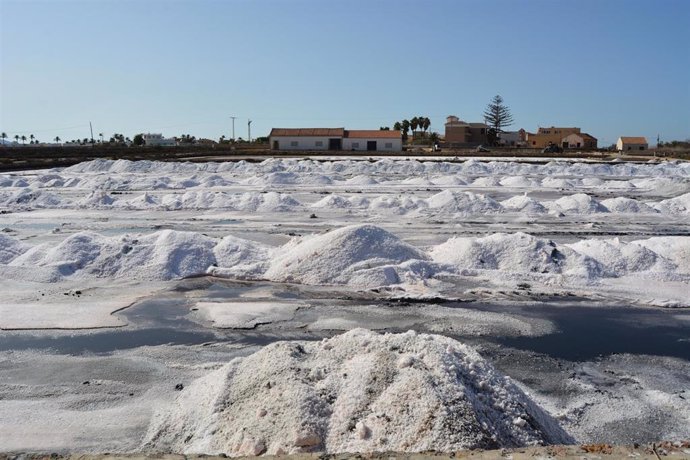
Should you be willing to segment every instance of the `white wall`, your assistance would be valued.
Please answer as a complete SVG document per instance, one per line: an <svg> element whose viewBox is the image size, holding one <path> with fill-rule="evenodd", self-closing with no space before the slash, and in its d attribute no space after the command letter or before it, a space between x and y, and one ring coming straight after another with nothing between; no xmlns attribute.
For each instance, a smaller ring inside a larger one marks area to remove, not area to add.
<svg viewBox="0 0 690 460"><path fill-rule="evenodd" d="M274 141L279 141L279 146L278 150L328 150L329 144L329 139L334 138L339 138L338 136L328 137L306 136L272 136L269 138L271 149L274 149ZM321 142L323 145L317 145L317 142ZM298 145L292 145L295 141Z"/></svg>
<svg viewBox="0 0 690 460"><path fill-rule="evenodd" d="M499 134L499 143L502 145L513 146L517 146L520 142L520 134L517 132L503 132Z"/></svg>
<svg viewBox="0 0 690 460"><path fill-rule="evenodd" d="M343 138L343 150L348 151L367 151L367 141L377 141L377 151L402 151L402 139L379 139L357 138ZM386 144L391 144L391 147L386 147ZM357 146L353 145L357 143Z"/></svg>
<svg viewBox="0 0 690 460"><path fill-rule="evenodd" d="M563 141L568 143L568 147L571 148L584 148L585 142L583 138L576 134L571 134L563 139ZM578 145L579 142L579 147Z"/></svg>

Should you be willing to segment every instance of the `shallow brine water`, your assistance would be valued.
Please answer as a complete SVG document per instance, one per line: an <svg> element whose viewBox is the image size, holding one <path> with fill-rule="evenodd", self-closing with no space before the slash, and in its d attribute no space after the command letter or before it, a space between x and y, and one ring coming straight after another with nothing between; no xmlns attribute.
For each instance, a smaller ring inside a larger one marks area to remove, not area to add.
<svg viewBox="0 0 690 460"><path fill-rule="evenodd" d="M65 354L104 353L144 346L169 345L195 345L224 342L245 346L265 345L278 340L318 340L354 327L373 328L381 332L400 332L412 329L422 332L438 333L471 343L488 343L541 354L554 358L571 361L588 361L615 354L655 355L679 358L690 361L690 316L685 311L612 305L584 300L553 300L537 303L464 302L418 303L414 301L397 302L386 300L353 299L334 293L304 290L298 287L268 283L212 283L199 287L184 287L176 292L145 300L119 313L129 324L120 328L85 331L33 331L0 333L0 351L36 349L48 349ZM291 321L267 322L243 329L213 327L212 322L194 319L196 300L252 305L258 291L267 296L269 302L301 302L309 307L299 310ZM481 314L490 314L492 318L551 324L550 329L540 334L519 334L491 324ZM444 311L450 316L465 311L466 329L439 331L436 325ZM333 320L346 321L347 327L340 326L311 328L316 324L332 324ZM471 324L480 317L482 330L478 334Z"/></svg>

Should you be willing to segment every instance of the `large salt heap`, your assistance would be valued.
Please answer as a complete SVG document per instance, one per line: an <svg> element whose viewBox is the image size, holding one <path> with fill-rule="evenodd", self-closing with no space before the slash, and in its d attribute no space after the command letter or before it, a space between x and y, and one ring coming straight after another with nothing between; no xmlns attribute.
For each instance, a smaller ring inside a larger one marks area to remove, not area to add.
<svg viewBox="0 0 690 460"><path fill-rule="evenodd" d="M224 453L232 456L307 452L446 451L475 448L491 448L573 442L556 422L533 402L508 378L501 375L472 348L447 337L414 333L380 335L367 330L357 329L321 342L276 342L247 357L236 359L185 387L170 410L156 416L147 436L149 448L182 453Z"/></svg>
<svg viewBox="0 0 690 460"><path fill-rule="evenodd" d="M365 286L379 286L399 283L401 274L425 271L427 276L433 268L427 263L428 257L425 253L402 241L394 235L379 227L371 225L355 225L345 227L320 235L295 240L284 246L272 259L270 267L264 275L267 279L308 284L355 284Z"/></svg>

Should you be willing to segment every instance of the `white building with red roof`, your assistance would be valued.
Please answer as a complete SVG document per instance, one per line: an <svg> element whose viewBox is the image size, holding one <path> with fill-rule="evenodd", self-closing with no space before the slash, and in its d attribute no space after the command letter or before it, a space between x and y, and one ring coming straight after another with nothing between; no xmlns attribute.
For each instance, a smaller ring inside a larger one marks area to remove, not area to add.
<svg viewBox="0 0 690 460"><path fill-rule="evenodd" d="M269 136L271 150L334 151L402 151L402 136L399 131L389 130L346 130L342 128L273 128Z"/></svg>

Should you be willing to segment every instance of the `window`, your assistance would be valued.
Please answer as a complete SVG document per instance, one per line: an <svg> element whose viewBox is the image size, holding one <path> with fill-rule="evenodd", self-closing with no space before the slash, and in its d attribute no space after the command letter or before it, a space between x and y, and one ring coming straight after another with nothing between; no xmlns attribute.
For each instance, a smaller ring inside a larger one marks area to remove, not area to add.
<svg viewBox="0 0 690 460"><path fill-rule="evenodd" d="M290 143L291 147L297 147L298 145L298 141L291 141Z"/></svg>
<svg viewBox="0 0 690 460"><path fill-rule="evenodd" d="M316 141L315 144L316 147L322 147L323 145L323 141Z"/></svg>
<svg viewBox="0 0 690 460"><path fill-rule="evenodd" d="M385 143L385 148L390 149L394 148L393 147L393 146L392 142L389 142Z"/></svg>
<svg viewBox="0 0 690 460"><path fill-rule="evenodd" d="M354 149L359 148L359 142L353 142L352 144L352 148Z"/></svg>
<svg viewBox="0 0 690 460"><path fill-rule="evenodd" d="M644 150L644 148L645 147L641 146L640 145L639 150Z"/></svg>

